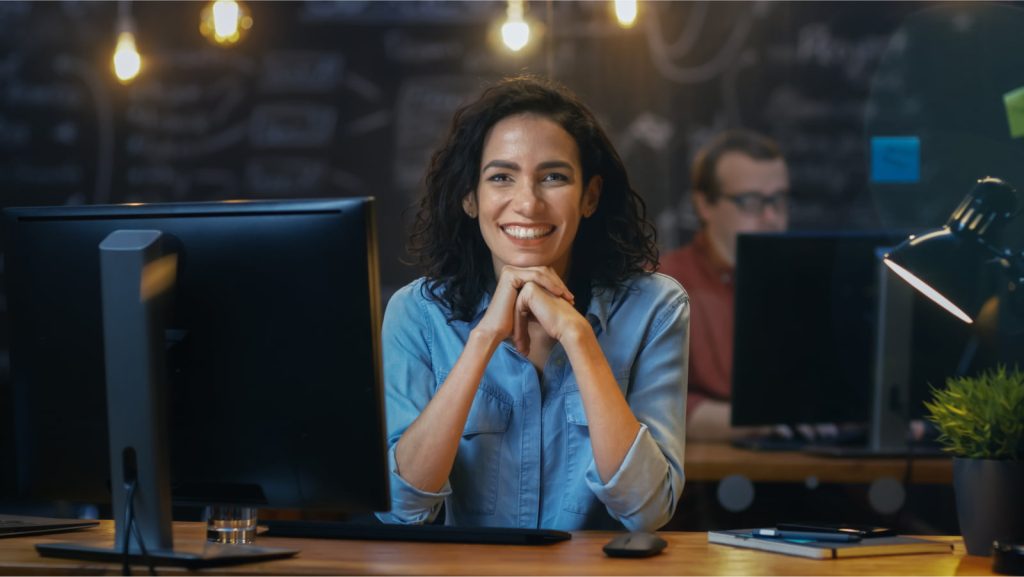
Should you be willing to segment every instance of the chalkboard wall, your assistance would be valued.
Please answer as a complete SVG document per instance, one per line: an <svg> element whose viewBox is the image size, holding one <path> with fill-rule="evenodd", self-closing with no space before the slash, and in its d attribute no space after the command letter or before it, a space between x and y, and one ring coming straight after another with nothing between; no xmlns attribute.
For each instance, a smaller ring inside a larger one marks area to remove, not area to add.
<svg viewBox="0 0 1024 577"><path fill-rule="evenodd" d="M927 3L642 3L638 26L625 30L616 25L608 2L528 2L526 15L537 23L534 47L514 56L494 45L495 25L504 15L504 2L252 2L253 29L238 46L214 47L197 31L201 3L145 2L130 4L144 61L142 74L127 87L116 82L109 65L115 39L118 4L107 2L20 3L0 2L0 205L56 204L367 195L377 196L385 297L417 274L402 264L406 210L417 192L427 157L444 133L454 109L491 81L520 71L552 76L579 92L603 119L658 227L662 248L673 248L689 236L697 224L687 200L689 162L696 147L718 130L744 125L778 138L790 161L793 178L792 224L805 228L864 228L887 224L884 205L869 187L865 112L877 70L888 50L907 41L900 28L916 14L936 7ZM932 212L901 209L899 225L926 226L956 202L944 198ZM949 185L961 196L976 174Z"/></svg>

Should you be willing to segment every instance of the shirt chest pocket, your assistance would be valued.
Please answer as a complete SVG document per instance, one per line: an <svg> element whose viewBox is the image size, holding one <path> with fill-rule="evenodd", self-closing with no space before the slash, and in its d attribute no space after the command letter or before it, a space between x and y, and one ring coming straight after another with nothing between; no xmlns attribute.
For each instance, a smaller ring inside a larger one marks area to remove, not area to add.
<svg viewBox="0 0 1024 577"><path fill-rule="evenodd" d="M502 446L511 420L512 404L503 394L482 383L475 397L466 422L451 475L452 497L461 509L474 514L494 514L499 486Z"/></svg>

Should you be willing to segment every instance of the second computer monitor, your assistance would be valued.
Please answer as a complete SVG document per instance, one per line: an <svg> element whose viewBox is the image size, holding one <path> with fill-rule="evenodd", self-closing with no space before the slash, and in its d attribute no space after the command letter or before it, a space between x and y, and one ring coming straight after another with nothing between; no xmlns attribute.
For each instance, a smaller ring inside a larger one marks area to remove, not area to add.
<svg viewBox="0 0 1024 577"><path fill-rule="evenodd" d="M733 376L732 423L736 425L868 422L873 391L878 302L879 247L892 246L907 235L887 232L792 232L740 235L737 256ZM913 295L911 317L909 404L905 409L908 419L922 416L930 385L938 386L957 372L970 338L968 327L924 298Z"/></svg>

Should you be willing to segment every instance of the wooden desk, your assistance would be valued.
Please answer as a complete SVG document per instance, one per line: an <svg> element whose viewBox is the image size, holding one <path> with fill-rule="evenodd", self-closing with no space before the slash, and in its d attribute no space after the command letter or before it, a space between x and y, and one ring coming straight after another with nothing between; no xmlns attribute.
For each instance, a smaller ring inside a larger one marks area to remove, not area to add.
<svg viewBox="0 0 1024 577"><path fill-rule="evenodd" d="M610 559L600 549L614 534L606 532L577 532L571 541L545 546L514 546L259 538L258 545L301 549L296 558L208 570L208 574L255 575L286 574L294 575L351 574L374 575L796 575L992 575L990 558L966 556L962 541L953 537L932 537L955 543L955 553L875 557L821 561L708 544L705 533L666 532L661 534L670 542L668 548L658 556L646 559ZM113 522L105 521L98 529L57 535L0 539L0 574L42 574L117 575L120 565L42 558L36 555L33 545L40 542L85 541L101 539L112 542ZM201 539L204 527L198 523L175 523L175 532L178 539ZM160 568L160 574L181 574L182 570ZM145 568L135 567L132 572L145 575Z"/></svg>
<svg viewBox="0 0 1024 577"><path fill-rule="evenodd" d="M906 458L841 458L823 457L795 452L779 452L753 451L735 448L726 443L707 443L689 442L686 447L684 470L688 481L717 481L732 475L741 475L755 482L803 482L811 476L821 483L870 483L880 478L887 477L902 480L906 470ZM952 480L952 458L931 458L914 458L911 470L911 483L951 484Z"/></svg>

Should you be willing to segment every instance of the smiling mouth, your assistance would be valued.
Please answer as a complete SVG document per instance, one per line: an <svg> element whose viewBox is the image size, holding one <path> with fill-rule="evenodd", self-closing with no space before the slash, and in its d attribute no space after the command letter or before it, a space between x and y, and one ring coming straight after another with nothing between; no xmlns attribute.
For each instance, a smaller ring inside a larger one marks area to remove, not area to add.
<svg viewBox="0 0 1024 577"><path fill-rule="evenodd" d="M549 236L554 232L556 227L550 225L534 226L510 225L503 225L499 228L506 234L518 240L530 240L543 238Z"/></svg>

